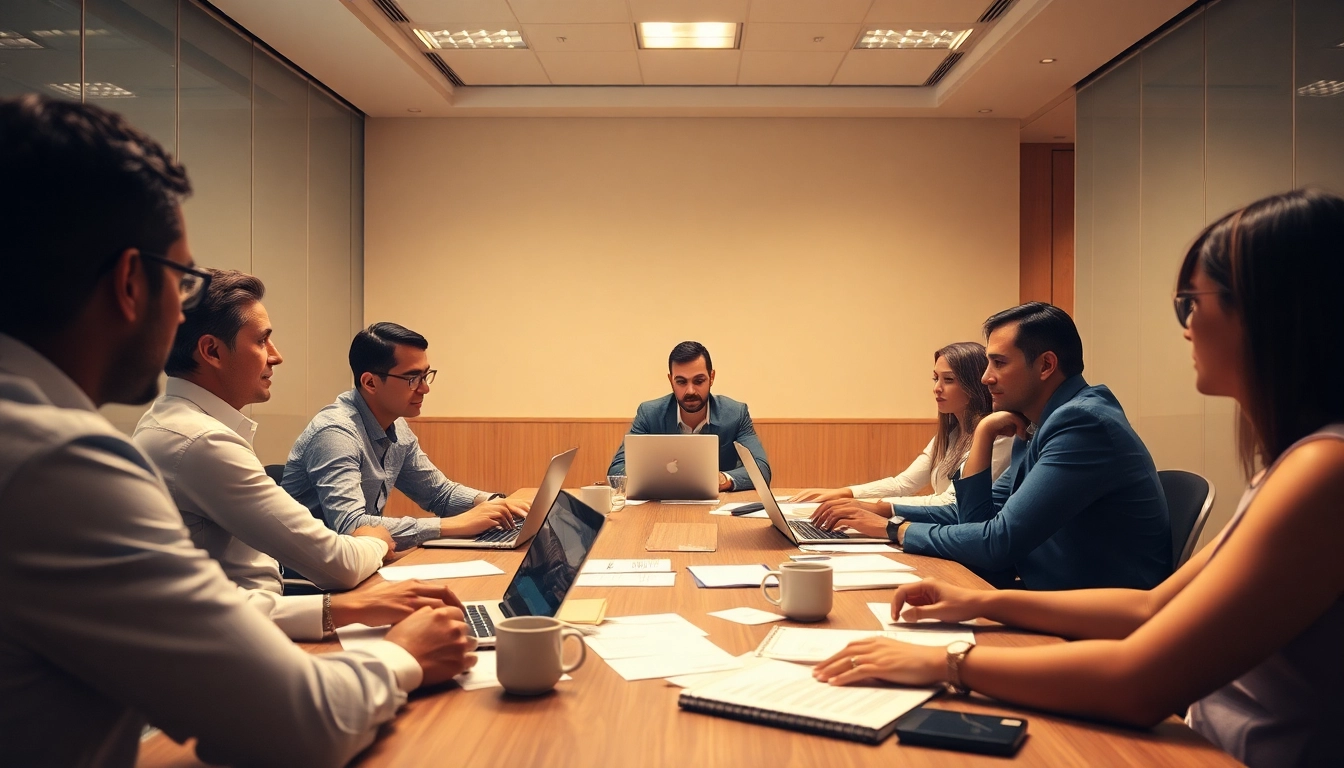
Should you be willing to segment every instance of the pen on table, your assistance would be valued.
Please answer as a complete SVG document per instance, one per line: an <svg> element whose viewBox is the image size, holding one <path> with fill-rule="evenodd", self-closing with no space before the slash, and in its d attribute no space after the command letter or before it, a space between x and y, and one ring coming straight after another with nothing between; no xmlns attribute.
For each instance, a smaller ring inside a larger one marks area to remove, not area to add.
<svg viewBox="0 0 1344 768"><path fill-rule="evenodd" d="M832 559L827 555L797 555L790 558L795 561L814 561L827 560Z"/></svg>

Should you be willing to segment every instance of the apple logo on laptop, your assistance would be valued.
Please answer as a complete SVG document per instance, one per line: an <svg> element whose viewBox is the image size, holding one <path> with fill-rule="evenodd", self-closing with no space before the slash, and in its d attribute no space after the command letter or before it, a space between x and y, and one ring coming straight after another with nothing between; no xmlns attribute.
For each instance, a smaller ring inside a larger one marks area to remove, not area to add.
<svg viewBox="0 0 1344 768"><path fill-rule="evenodd" d="M675 474L679 471L678 464L678 460L674 460L670 461L666 466L667 471L671 474Z"/></svg>

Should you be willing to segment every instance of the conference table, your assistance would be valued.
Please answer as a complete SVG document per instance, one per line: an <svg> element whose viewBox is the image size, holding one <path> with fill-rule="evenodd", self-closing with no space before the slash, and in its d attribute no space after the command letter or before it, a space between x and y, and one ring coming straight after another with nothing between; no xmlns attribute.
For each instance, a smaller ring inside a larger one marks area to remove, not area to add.
<svg viewBox="0 0 1344 768"><path fill-rule="evenodd" d="M681 689L663 680L625 681L590 650L585 664L551 693L533 698L508 695L498 688L464 691L452 684L414 693L406 706L353 765L362 766L734 766L1002 766L1006 759L904 745L894 736L875 746L683 711L676 705ZM608 617L675 612L709 633L708 639L735 656L755 649L774 625L878 630L880 625L866 603L891 600L891 589L835 592L834 608L826 621L804 625L786 621L748 627L706 614L743 605L771 611L758 588L704 589L697 586L686 565L762 563L774 567L799 551L765 519L709 515L712 505L646 503L611 512L593 550L592 558L669 558L677 577L674 587L573 587L571 598L606 597ZM1102 765L1182 766L1239 764L1173 717L1150 730L1122 728L1003 705L974 694L971 698L937 696L930 706L1027 719L1029 736L1013 762L1021 766ZM397 562L398 566L483 559L505 571L505 575L452 579L451 587L463 600L499 598L525 551L418 549ZM656 522L715 523L718 528L717 550L712 552L647 552L644 547ZM955 562L904 554L893 548L890 557L914 566L916 574L964 586L988 588L988 584ZM180 746L159 733L143 742L138 766L198 766L190 742ZM978 645L1029 646L1064 642L1056 638L988 625L974 627ZM313 654L340 650L334 641L303 646ZM723 494L722 502L758 500L754 492ZM530 499L533 491L525 489L514 495Z"/></svg>

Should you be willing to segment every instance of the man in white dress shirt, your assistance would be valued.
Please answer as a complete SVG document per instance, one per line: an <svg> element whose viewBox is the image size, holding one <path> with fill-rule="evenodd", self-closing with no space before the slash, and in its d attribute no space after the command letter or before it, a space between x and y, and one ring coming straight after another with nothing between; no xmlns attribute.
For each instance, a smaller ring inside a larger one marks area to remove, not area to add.
<svg viewBox="0 0 1344 768"><path fill-rule="evenodd" d="M95 410L105 403L141 404L151 400L184 305L196 300L209 278L194 268L178 203L191 190L184 171L161 147L114 115L96 107L30 95L0 102L0 167L23 184L0 184L0 357L0 477L0 576L6 591L0 606L0 765L134 765L143 724L152 722L177 741L195 737L201 759L229 764L342 765L367 746L415 687L447 680L476 661L458 608L423 608L392 628L384 641L366 649L314 656L300 650L249 601L266 601L271 593L242 590L226 578L216 562L193 544L154 464Z"/></svg>

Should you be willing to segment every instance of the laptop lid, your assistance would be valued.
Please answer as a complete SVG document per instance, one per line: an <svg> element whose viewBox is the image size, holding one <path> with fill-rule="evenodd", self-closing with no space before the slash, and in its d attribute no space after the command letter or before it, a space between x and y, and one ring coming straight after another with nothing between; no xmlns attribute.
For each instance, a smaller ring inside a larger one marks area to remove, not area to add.
<svg viewBox="0 0 1344 768"><path fill-rule="evenodd" d="M717 501L719 464L718 460L719 440L717 435L693 434L662 435L644 434L628 434L625 439L625 449L627 472L627 498L637 500L682 501Z"/></svg>
<svg viewBox="0 0 1344 768"><path fill-rule="evenodd" d="M542 511L542 514L535 515L529 514L524 523L514 544L514 549L531 540L542 526L546 517L545 512L551 508L562 487L577 452L577 447L554 456L550 462L529 509Z"/></svg>
<svg viewBox="0 0 1344 768"><path fill-rule="evenodd" d="M606 519L566 491L560 491L545 517L544 523L531 541L523 560L505 592L500 608L506 616L530 615L537 616L555 616L588 556Z"/></svg>
<svg viewBox="0 0 1344 768"><path fill-rule="evenodd" d="M749 450L740 443L734 442L735 447L741 460L746 468L766 512L775 528L781 532L791 543L798 544L798 540L789 525L758 465Z"/></svg>

